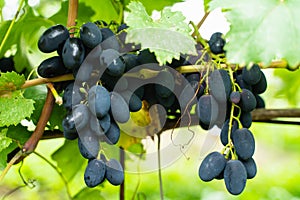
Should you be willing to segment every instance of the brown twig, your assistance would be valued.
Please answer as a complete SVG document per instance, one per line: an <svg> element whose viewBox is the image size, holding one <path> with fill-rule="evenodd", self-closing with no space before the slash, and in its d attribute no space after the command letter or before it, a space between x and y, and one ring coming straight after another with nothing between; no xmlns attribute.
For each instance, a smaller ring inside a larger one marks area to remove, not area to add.
<svg viewBox="0 0 300 200"><path fill-rule="evenodd" d="M205 12L204 16L202 18L198 24L197 25L198 31L200 29L202 25L205 21L210 13L211 12ZM195 36L196 32L196 30L194 30L194 32L192 34L193 38Z"/></svg>
<svg viewBox="0 0 300 200"><path fill-rule="evenodd" d="M68 12L67 27L71 27L76 25L76 21L78 13L78 0L69 0ZM74 30L72 29L69 31L73 32ZM72 38L74 34L71 34L71 36Z"/></svg>
<svg viewBox="0 0 300 200"><path fill-rule="evenodd" d="M23 89L34 86L48 83L59 82L65 81L74 80L74 76L71 74L68 74L64 75L51 78L38 78L26 81L25 82L21 87L21 89Z"/></svg>

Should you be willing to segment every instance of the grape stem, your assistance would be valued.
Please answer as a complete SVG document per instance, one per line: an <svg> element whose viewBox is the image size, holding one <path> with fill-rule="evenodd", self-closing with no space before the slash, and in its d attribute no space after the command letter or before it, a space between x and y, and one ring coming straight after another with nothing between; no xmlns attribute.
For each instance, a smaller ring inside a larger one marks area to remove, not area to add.
<svg viewBox="0 0 300 200"><path fill-rule="evenodd" d="M202 17L199 23L198 23L196 27L197 27L197 31L196 28L192 34L193 37L197 36L196 35L196 31L197 33L207 18L209 16L210 12L205 12L204 16Z"/></svg>
<svg viewBox="0 0 300 200"><path fill-rule="evenodd" d="M71 74L67 74L65 75L59 76L51 78L38 78L26 81L25 82L21 87L21 89L29 88L30 87L39 85L48 83L59 82L65 81L74 80L74 76Z"/></svg>
<svg viewBox="0 0 300 200"><path fill-rule="evenodd" d="M69 0L68 11L67 27L72 27L76 26L76 21L78 13L78 0ZM73 29L69 31L73 32L76 30ZM69 36L73 37L74 34L72 34Z"/></svg>
<svg viewBox="0 0 300 200"><path fill-rule="evenodd" d="M5 34L5 35L1 43L0 48L0 54L2 50L2 47L3 49L5 43L8 38L8 37L11 32L17 18L19 14L21 9L24 2L24 0L21 0L19 4L19 6L15 15L12 21L11 22L9 27Z"/></svg>

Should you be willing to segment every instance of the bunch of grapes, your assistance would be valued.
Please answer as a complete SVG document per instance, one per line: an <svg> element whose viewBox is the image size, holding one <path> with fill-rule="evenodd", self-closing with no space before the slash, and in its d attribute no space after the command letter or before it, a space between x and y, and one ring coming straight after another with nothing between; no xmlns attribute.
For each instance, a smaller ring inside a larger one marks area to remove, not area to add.
<svg viewBox="0 0 300 200"><path fill-rule="evenodd" d="M221 128L220 139L225 148L220 152L213 152L207 155L202 162L199 168L199 176L202 181L210 181L214 179L224 179L225 184L227 189L231 194L236 195L240 194L244 189L246 184L246 180L255 177L257 170L255 161L252 157L255 150L255 143L253 134L249 129L252 123L252 119L251 112L256 108L261 108L265 107L264 101L259 95L263 93L267 87L266 77L257 64L253 64L250 69L245 67L241 70L234 71L230 68L224 69L215 69L208 74L207 81L208 88L207 93L200 97L197 104L197 112L201 127L208 128L216 125ZM219 33L213 35L209 43L212 52L216 54L220 53L224 53L223 46L219 48L219 44L225 44Z"/></svg>

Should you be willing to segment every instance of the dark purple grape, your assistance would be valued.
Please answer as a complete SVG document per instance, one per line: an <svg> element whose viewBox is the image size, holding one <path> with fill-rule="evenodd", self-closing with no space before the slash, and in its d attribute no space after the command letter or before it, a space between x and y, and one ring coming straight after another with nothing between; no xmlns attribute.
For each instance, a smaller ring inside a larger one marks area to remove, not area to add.
<svg viewBox="0 0 300 200"><path fill-rule="evenodd" d="M256 108L256 103L257 105L256 99L252 92L249 90L245 89L244 88L240 94L241 94L241 99L239 103L239 105L242 110L242 111L246 112L250 112Z"/></svg>
<svg viewBox="0 0 300 200"><path fill-rule="evenodd" d="M62 59L64 64L66 68L73 70L75 70L79 68L83 61L85 57L85 50L84 46L82 42L79 38L71 38L67 39L63 47L62 55Z"/></svg>
<svg viewBox="0 0 300 200"><path fill-rule="evenodd" d="M13 58L14 57L7 57L9 58L4 57L0 59L0 71L4 73L6 72L10 72L15 71L14 63Z"/></svg>
<svg viewBox="0 0 300 200"><path fill-rule="evenodd" d="M129 108L124 98L119 94L113 91L113 92L110 93L111 103L111 112L114 120L118 122L123 123L127 122L129 120L130 116Z"/></svg>
<svg viewBox="0 0 300 200"><path fill-rule="evenodd" d="M240 120L244 128L250 128L250 127L252 124L252 117L251 112L241 112Z"/></svg>
<svg viewBox="0 0 300 200"><path fill-rule="evenodd" d="M110 127L106 133L105 134L106 136L105 141L109 144L116 144L118 141L120 137L120 131L119 127L115 122L111 122Z"/></svg>
<svg viewBox="0 0 300 200"><path fill-rule="evenodd" d="M56 25L47 29L42 35L39 39L38 44L38 46L39 50L45 53L49 53L59 49L59 47L63 45L65 41L69 38L69 33L66 27L62 25Z"/></svg>
<svg viewBox="0 0 300 200"><path fill-rule="evenodd" d="M204 95L200 97L197 104L197 109L196 107L198 117L200 120L202 122L207 125L213 124L217 119L219 111L218 104L212 95Z"/></svg>
<svg viewBox="0 0 300 200"><path fill-rule="evenodd" d="M100 56L100 64L107 69L106 71L109 75L118 77L122 75L124 75L123 74L125 70L125 64L123 59L120 54L116 50L112 49L106 49L105 51L104 49Z"/></svg>
<svg viewBox="0 0 300 200"><path fill-rule="evenodd" d="M214 70L209 76L209 87L211 95L219 102L222 103L226 102L231 92L232 87L230 77L226 70L222 69L218 69L220 70Z"/></svg>
<svg viewBox="0 0 300 200"><path fill-rule="evenodd" d="M110 101L110 97L109 93L106 89L105 87L98 85L93 85L88 92L88 98L89 108L93 114L100 118L104 117L108 112L109 111L111 102Z"/></svg>
<svg viewBox="0 0 300 200"><path fill-rule="evenodd" d="M106 172L105 176L108 181L113 185L117 186L122 184L124 180L124 171L122 166L119 161L118 161L115 159L111 159L106 162Z"/></svg>
<svg viewBox="0 0 300 200"><path fill-rule="evenodd" d="M255 64L249 69L246 68L248 67L244 67L242 71L242 77L245 82L250 85L254 85L258 83L260 81L261 75L261 71L260 67L256 64Z"/></svg>
<svg viewBox="0 0 300 200"><path fill-rule="evenodd" d="M222 33L218 32L217 32L213 34L212 35L209 41L208 42L208 43L210 47L211 52L215 54L225 53L224 52L223 47L225 46L226 42L222 37Z"/></svg>
<svg viewBox="0 0 300 200"><path fill-rule="evenodd" d="M106 166L106 165L102 160L94 159L90 161L89 161L84 173L84 180L86 185L91 188L95 187L100 184L105 180Z"/></svg>
<svg viewBox="0 0 300 200"><path fill-rule="evenodd" d="M227 162L224 171L224 179L226 187L229 193L236 195L240 194L244 189L246 184L247 177L247 173L245 168L241 161L237 160L231 160Z"/></svg>
<svg viewBox="0 0 300 200"><path fill-rule="evenodd" d="M221 129L220 137L221 141L221 142L225 147L228 143L228 137L229 125L229 121L231 120L227 119L224 123ZM231 140L232 138L232 133L236 131L238 128L238 124L236 120L233 120L232 124L231 133Z"/></svg>
<svg viewBox="0 0 300 200"><path fill-rule="evenodd" d="M37 71L40 76L46 78L56 77L57 76L66 74L69 72L67 68L64 65L62 60L59 56L55 56L45 60L38 66Z"/></svg>
<svg viewBox="0 0 300 200"><path fill-rule="evenodd" d="M90 22L83 24L80 29L80 38L85 46L92 49L97 46L97 45L101 43L102 39L102 35L100 30L96 24L91 22Z"/></svg>
<svg viewBox="0 0 300 200"><path fill-rule="evenodd" d="M230 97L230 101L235 104L238 104L240 101L241 97L240 92L236 91L232 92L231 91Z"/></svg>
<svg viewBox="0 0 300 200"><path fill-rule="evenodd" d="M240 128L242 129L237 129L232 135L232 139L236 153L237 154L239 159L246 160L252 157L254 153L255 149L255 142L254 137L251 131L246 128Z"/></svg>
<svg viewBox="0 0 300 200"><path fill-rule="evenodd" d="M245 168L247 172L247 179L251 179L255 177L257 172L257 167L255 162L253 158L250 158L244 161L242 159L242 163L243 163Z"/></svg>
<svg viewBox="0 0 300 200"><path fill-rule="evenodd" d="M74 139L78 138L78 134L75 126L75 120L72 113L68 114L63 120L62 125L64 131L63 132L65 138L70 140L74 140Z"/></svg>
<svg viewBox="0 0 300 200"><path fill-rule="evenodd" d="M119 51L120 47L119 43L116 36L115 35L109 28L102 28L100 29L102 36L102 44L101 42L102 49L113 49L117 51Z"/></svg>
<svg viewBox="0 0 300 200"><path fill-rule="evenodd" d="M261 94L265 92L267 88L267 81L265 76L263 72L261 70L261 77L259 81L254 85L252 85L252 89L253 93L257 94Z"/></svg>

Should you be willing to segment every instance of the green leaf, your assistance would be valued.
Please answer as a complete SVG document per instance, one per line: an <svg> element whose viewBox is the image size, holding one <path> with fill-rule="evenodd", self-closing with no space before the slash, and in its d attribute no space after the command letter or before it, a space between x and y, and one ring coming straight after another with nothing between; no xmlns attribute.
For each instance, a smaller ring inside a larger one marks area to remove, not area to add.
<svg viewBox="0 0 300 200"><path fill-rule="evenodd" d="M16 143L14 141L13 143L9 143L11 144L6 148L1 151L0 152L0 170L3 170L7 165L7 155L11 152L16 148L18 147Z"/></svg>
<svg viewBox="0 0 300 200"><path fill-rule="evenodd" d="M188 25L184 22L185 18L181 12L172 12L169 8L165 8L161 13L161 18L155 21L148 15L145 9L141 3L137 2L132 2L127 6L131 11L126 18L126 22L129 27L128 32L126 39L126 43L132 43L141 44L142 49L147 49L148 47L150 51L155 53L158 62L162 65L167 62L171 63L173 58L178 59L179 61L180 53L185 54L196 54L195 44L196 43L193 38L189 34L191 30Z"/></svg>
<svg viewBox="0 0 300 200"><path fill-rule="evenodd" d="M14 97L12 98L0 98L0 127L6 126L15 125L19 124L22 120L30 116L34 109L34 101L30 99L26 99L23 97Z"/></svg>
<svg viewBox="0 0 300 200"><path fill-rule="evenodd" d="M19 143L23 145L29 139L32 134L32 132L28 131L27 127L25 127L20 124L16 125L18 126L9 126L7 132L7 137L8 137L14 140L14 141L18 141Z"/></svg>
<svg viewBox="0 0 300 200"><path fill-rule="evenodd" d="M209 10L209 2L210 4L211 0L204 0L204 8L205 12L208 12Z"/></svg>
<svg viewBox="0 0 300 200"><path fill-rule="evenodd" d="M80 170L82 166L87 164L87 161L81 156L78 148L78 144L77 140L66 140L63 146L62 146L56 151L51 155L52 159L56 161L58 166L59 167L66 178L66 179L70 181Z"/></svg>
<svg viewBox="0 0 300 200"><path fill-rule="evenodd" d="M13 71L14 72L1 73L0 76L0 91L2 90L6 90L13 91L21 88L21 86L25 83L25 79L24 75L17 74L17 73Z"/></svg>
<svg viewBox="0 0 300 200"><path fill-rule="evenodd" d="M61 8L62 1L60 0L50 0L52 1L46 0L40 0L38 6L34 7L34 11L35 9L39 14L40 15L46 18L48 18L52 16L58 12Z"/></svg>
<svg viewBox="0 0 300 200"><path fill-rule="evenodd" d="M151 14L153 10L161 10L167 6L171 6L176 3L178 2L182 2L185 0L159 0L161 1L153 0L139 0L144 6L146 10L149 14ZM134 0L125 0L125 5L126 5L133 1Z"/></svg>
<svg viewBox="0 0 300 200"><path fill-rule="evenodd" d="M0 132L0 152L6 148L10 145L12 141L10 137L9 139L6 135L7 135L7 130L8 130L6 127L4 130L3 128Z"/></svg>
<svg viewBox="0 0 300 200"><path fill-rule="evenodd" d="M83 189L77 193L73 199L76 200L83 200L87 199L92 200L104 200L105 198L101 195L101 191L97 189L85 188Z"/></svg>
<svg viewBox="0 0 300 200"><path fill-rule="evenodd" d="M210 2L210 10L220 7L224 10L226 17L231 24L230 30L226 35L228 42L225 46L227 60L232 63L247 64L251 62L261 62L267 66L273 59L285 59L292 68L300 62L299 54L300 56L300 40L300 28L299 24L300 12L299 14L300 1L296 0L283 1L267 0L252 0L254 1L244 0L235 1L229 0L215 0Z"/></svg>
<svg viewBox="0 0 300 200"><path fill-rule="evenodd" d="M47 89L44 85L40 85L38 86L30 87L25 90L24 95L25 98L34 100L35 102L34 104L35 110L32 114L30 118L33 122L36 125L38 121L42 111L45 101L47 93ZM63 131L62 125L62 121L66 115L66 109L62 106L55 104L48 123L47 126L50 130L53 130L58 128L59 130Z"/></svg>
<svg viewBox="0 0 300 200"><path fill-rule="evenodd" d="M0 58L2 58L7 50L11 48L12 45L16 43L17 37L11 37L7 40L6 40L5 44L0 52ZM4 21L0 23L0 42L2 42L7 31L10 25L11 21L11 20L7 21ZM12 30L11 35L14 35L14 33Z"/></svg>

